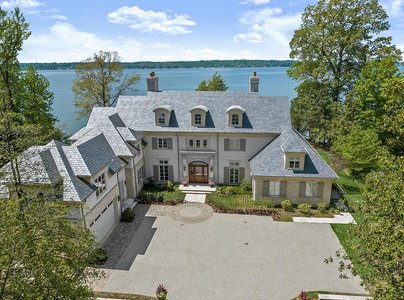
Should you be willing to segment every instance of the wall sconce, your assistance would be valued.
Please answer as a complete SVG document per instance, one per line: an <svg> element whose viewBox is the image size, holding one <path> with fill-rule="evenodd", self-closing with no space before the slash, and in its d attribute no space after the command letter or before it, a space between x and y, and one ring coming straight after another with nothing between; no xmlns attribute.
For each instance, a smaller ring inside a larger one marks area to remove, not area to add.
<svg viewBox="0 0 404 300"><path fill-rule="evenodd" d="M183 170L186 171L186 166L185 167L184 165Z"/></svg>
<svg viewBox="0 0 404 300"><path fill-rule="evenodd" d="M211 172L213 172L213 166L211 166L210 169Z"/></svg>

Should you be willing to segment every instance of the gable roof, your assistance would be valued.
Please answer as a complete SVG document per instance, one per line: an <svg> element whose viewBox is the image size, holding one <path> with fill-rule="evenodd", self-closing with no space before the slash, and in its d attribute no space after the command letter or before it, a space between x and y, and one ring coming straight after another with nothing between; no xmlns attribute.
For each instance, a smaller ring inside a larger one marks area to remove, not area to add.
<svg viewBox="0 0 404 300"><path fill-rule="evenodd" d="M140 134L127 127L119 115L112 107L94 107L86 127L82 129L71 137L70 140L74 141L73 145L79 145L86 141L90 140L99 135L103 134L116 156L125 157L135 157L139 152L128 142L135 142L141 140Z"/></svg>
<svg viewBox="0 0 404 300"><path fill-rule="evenodd" d="M268 176L291 177L335 178L339 178L332 169L310 145L303 136L300 135L296 130L291 127L286 127L278 137L277 137L256 155L250 160L251 176ZM287 145L289 145L295 150L299 149L299 152L306 152L305 159L304 170L297 170L285 169L284 156L284 151L281 146L284 145L285 141L288 141Z"/></svg>
<svg viewBox="0 0 404 300"><path fill-rule="evenodd" d="M102 125L103 120L102 116L109 116L117 113L126 126L138 132L155 132L159 131L178 132L212 132L257 133L280 133L285 127L290 125L289 101L287 97L274 97L260 96L255 93L220 91L179 91L168 91L149 93L145 96L120 96L116 107L100 107L94 108L86 127L96 128ZM233 105L237 105L245 109L242 127L233 128L228 126L226 110ZM192 126L190 109L203 105L208 110L205 127ZM159 126L155 124L155 107L172 107L169 126Z"/></svg>
<svg viewBox="0 0 404 300"><path fill-rule="evenodd" d="M17 159L19 163L21 180L25 184L44 184L55 185L60 182L62 183L62 196L64 201L82 201L92 194L96 190L96 186L80 178L84 176L93 176L103 168L108 167L108 171L112 174L116 172L123 166L123 162L115 155L104 136L100 133L99 135L85 141L77 145L67 146L60 142L53 141L44 146L32 146L22 153ZM11 178L11 171L9 163L0 170L6 175L0 180L0 196L7 197L9 192L7 186Z"/></svg>

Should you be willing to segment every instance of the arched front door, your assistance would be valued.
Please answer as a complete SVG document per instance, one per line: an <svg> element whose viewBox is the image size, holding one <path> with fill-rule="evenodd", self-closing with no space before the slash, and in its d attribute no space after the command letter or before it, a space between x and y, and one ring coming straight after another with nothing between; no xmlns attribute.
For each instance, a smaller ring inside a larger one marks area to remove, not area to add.
<svg viewBox="0 0 404 300"><path fill-rule="evenodd" d="M203 162L193 162L189 164L189 182L192 183L208 183L208 164Z"/></svg>

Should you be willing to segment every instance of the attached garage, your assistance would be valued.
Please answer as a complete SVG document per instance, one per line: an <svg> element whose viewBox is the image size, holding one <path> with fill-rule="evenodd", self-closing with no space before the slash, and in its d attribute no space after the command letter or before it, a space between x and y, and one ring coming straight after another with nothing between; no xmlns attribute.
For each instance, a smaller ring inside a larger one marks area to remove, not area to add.
<svg viewBox="0 0 404 300"><path fill-rule="evenodd" d="M114 204L112 199L99 213L95 218L89 225L89 227L91 231L94 235L96 239L97 242L100 242L112 228L116 221L116 214L114 210Z"/></svg>

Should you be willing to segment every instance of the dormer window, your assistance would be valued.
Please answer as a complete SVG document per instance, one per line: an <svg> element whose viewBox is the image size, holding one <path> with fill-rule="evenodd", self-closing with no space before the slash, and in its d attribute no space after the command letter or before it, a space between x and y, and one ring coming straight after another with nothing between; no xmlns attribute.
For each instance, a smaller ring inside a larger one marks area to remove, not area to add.
<svg viewBox="0 0 404 300"><path fill-rule="evenodd" d="M159 113L158 121L159 125L165 125L166 121L166 117L164 113Z"/></svg>
<svg viewBox="0 0 404 300"><path fill-rule="evenodd" d="M300 157L289 157L289 168L292 169L300 169Z"/></svg>
<svg viewBox="0 0 404 300"><path fill-rule="evenodd" d="M231 105L226 111L228 115L228 126L231 127L242 127L243 119L243 115L245 112L244 108L238 105Z"/></svg>
<svg viewBox="0 0 404 300"><path fill-rule="evenodd" d="M169 126L171 113L173 110L173 108L169 105L163 105L161 106L156 108L152 111L155 113L155 124L158 126Z"/></svg>
<svg viewBox="0 0 404 300"><path fill-rule="evenodd" d="M198 113L199 114L195 114L194 117L194 124L197 125L202 125L202 115Z"/></svg>
<svg viewBox="0 0 404 300"><path fill-rule="evenodd" d="M231 117L231 122L232 126L238 126L239 124L239 115L237 114L232 114Z"/></svg>
<svg viewBox="0 0 404 300"><path fill-rule="evenodd" d="M190 110L191 114L191 120L192 126L201 127L207 126L206 125L206 117L208 112L208 108L206 106L202 105L197 105Z"/></svg>

